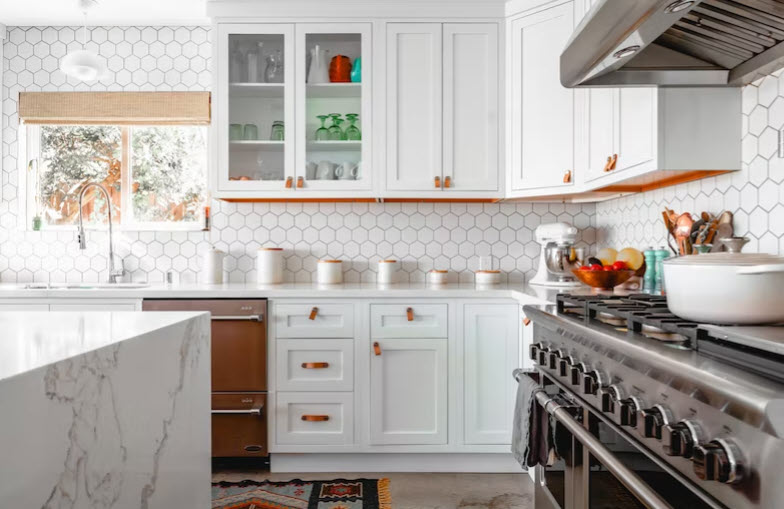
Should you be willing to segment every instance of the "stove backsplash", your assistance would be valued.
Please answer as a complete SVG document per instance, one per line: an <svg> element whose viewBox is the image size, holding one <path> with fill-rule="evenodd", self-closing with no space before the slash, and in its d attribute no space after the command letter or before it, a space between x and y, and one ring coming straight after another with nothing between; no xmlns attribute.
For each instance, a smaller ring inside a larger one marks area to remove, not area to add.
<svg viewBox="0 0 784 509"><path fill-rule="evenodd" d="M347 282L375 281L374 261L392 256L403 261L402 279L419 282L432 267L453 270L463 282L472 282L479 256L492 255L511 282L520 282L534 275L540 247L533 241L533 229L543 222L567 221L581 229L581 246L592 247L595 240L595 205L531 204L279 204L238 204L214 202L212 232L124 232L119 235L119 251L134 280L163 281L167 271L174 270L183 282L195 282L203 254L212 244L228 253L227 268L231 282L255 282L255 250L262 245L276 245L289 249L285 275L288 281L307 282L313 280L317 258L332 257L344 259ZM4 44L2 102L2 200L0 204L0 281L5 282L49 281L92 282L107 279L106 236L91 232L87 251L78 251L75 232L23 232L18 208L17 135L17 99L19 91L123 90L210 90L211 32L207 27L92 27L90 45L106 58L113 77L91 86L65 78L58 69L58 58L78 44L76 29L69 27L10 27Z"/></svg>
<svg viewBox="0 0 784 509"><path fill-rule="evenodd" d="M661 214L665 206L679 212L717 212L730 209L735 215L735 230L737 235L749 236L750 242L743 251L784 255L784 159L777 155L778 130L784 128L784 76L780 70L773 74L745 87L743 91L742 155L743 166L741 171L676 186L628 196L596 204L597 244L601 246L635 246L641 248L649 246L666 246L666 233Z"/></svg>

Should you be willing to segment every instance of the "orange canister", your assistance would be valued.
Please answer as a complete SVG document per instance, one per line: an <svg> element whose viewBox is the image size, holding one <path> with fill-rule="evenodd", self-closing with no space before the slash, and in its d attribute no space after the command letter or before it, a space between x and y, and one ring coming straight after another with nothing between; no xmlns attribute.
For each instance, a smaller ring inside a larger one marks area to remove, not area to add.
<svg viewBox="0 0 784 509"><path fill-rule="evenodd" d="M351 60L347 56L341 55L337 55L331 59L329 70L329 76L330 82L350 82L352 78L350 78L352 67Z"/></svg>

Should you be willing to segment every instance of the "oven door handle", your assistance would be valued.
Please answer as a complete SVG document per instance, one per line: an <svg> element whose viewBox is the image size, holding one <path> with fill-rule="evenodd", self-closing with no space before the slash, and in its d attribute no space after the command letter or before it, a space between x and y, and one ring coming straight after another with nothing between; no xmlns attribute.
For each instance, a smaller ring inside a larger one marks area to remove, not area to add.
<svg viewBox="0 0 784 509"><path fill-rule="evenodd" d="M628 468L608 449L579 422L556 400L547 394L542 390L536 391L536 401L571 433L598 460L642 503L649 509L672 509L671 505L664 500L646 483L633 471Z"/></svg>
<svg viewBox="0 0 784 509"><path fill-rule="evenodd" d="M248 321L263 322L263 315L259 314L257 315L251 315L229 316L212 316L210 320L217 321Z"/></svg>
<svg viewBox="0 0 784 509"><path fill-rule="evenodd" d="M227 414L238 415L256 415L260 416L263 410L264 406L262 403L260 406L248 409L214 409L210 412L213 414L225 415Z"/></svg>

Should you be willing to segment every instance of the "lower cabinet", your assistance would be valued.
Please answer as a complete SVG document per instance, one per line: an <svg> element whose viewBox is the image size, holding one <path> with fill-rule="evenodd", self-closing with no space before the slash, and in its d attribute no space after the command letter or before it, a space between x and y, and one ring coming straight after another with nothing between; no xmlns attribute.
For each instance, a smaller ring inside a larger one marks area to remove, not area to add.
<svg viewBox="0 0 784 509"><path fill-rule="evenodd" d="M464 323L464 443L469 444L510 444L516 389L516 384L510 373L520 365L520 333L519 304L466 304L463 309Z"/></svg>
<svg viewBox="0 0 784 509"><path fill-rule="evenodd" d="M369 412L371 444L426 445L447 444L447 429L448 375L447 338L441 339L387 339L374 342L371 352L370 371L370 407Z"/></svg>
<svg viewBox="0 0 784 509"><path fill-rule="evenodd" d="M348 445L354 443L353 430L354 424L353 393L330 393L326 392L312 393L285 392L278 393L277 400L276 415L277 443L281 444L306 445Z"/></svg>

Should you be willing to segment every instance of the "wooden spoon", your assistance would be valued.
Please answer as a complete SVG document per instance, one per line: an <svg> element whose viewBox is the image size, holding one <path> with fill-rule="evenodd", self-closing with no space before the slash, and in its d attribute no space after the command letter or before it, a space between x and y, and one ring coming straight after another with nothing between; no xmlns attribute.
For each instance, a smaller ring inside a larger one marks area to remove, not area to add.
<svg viewBox="0 0 784 509"><path fill-rule="evenodd" d="M678 217L675 228L675 236L678 242L679 249L681 255L691 254L691 246L690 237L694 221L690 213L686 212Z"/></svg>

